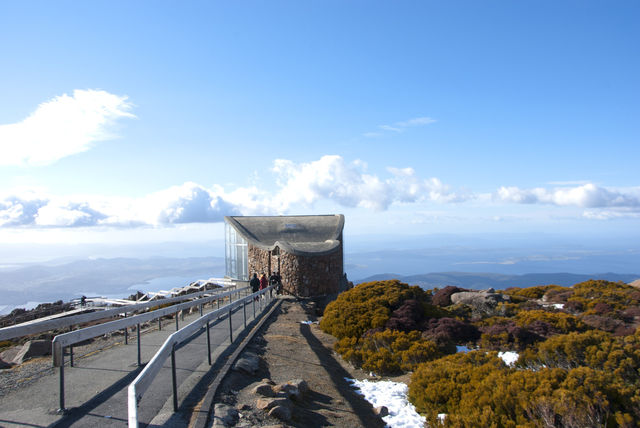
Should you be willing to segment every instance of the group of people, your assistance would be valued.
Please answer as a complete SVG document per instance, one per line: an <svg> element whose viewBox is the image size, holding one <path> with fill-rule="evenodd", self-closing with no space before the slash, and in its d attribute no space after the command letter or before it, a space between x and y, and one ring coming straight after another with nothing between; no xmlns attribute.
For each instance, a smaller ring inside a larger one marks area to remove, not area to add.
<svg viewBox="0 0 640 428"><path fill-rule="evenodd" d="M267 280L266 273L262 273L261 277L259 279L256 272L250 281L250 285L252 289L252 292L256 292L260 290L264 289L271 285L275 286L276 291L277 295L281 293L282 284L282 280L280 275L278 271L274 271Z"/></svg>

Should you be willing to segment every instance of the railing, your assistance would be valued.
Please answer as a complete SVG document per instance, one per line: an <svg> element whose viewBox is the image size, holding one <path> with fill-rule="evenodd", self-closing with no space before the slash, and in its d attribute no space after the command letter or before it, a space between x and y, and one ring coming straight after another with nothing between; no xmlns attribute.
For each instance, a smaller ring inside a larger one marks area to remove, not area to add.
<svg viewBox="0 0 640 428"><path fill-rule="evenodd" d="M209 294L227 290L236 286L234 285L228 287L208 290L203 291L170 298L161 299L105 310L66 317L46 320L38 322L31 322L19 325L11 326L0 329L0 341L56 329L59 329L98 320L147 309L160 305L188 300Z"/></svg>
<svg viewBox="0 0 640 428"><path fill-rule="evenodd" d="M233 290L222 293L215 293L221 289L202 292L209 294L216 294L204 298L182 303L140 314L58 335L52 340L53 367L59 367L60 386L59 399L60 407L58 412L65 412L64 387L64 348L86 340L119 330L137 326L137 347L137 365L141 366L140 329L140 324L175 313L176 325L178 331L178 313L183 310L200 304L200 316L202 313L204 304L217 300L219 309L215 312L220 310L219 301L227 297L232 301L232 296L247 291L248 287L240 289ZM173 299L164 299L153 302L152 306L168 303ZM70 366L73 366L73 353L71 352ZM202 293L194 293L188 296L193 297Z"/></svg>
<svg viewBox="0 0 640 428"><path fill-rule="evenodd" d="M244 327L247 327L246 308L247 302L254 302L254 319L256 315L255 308L256 298L264 295L266 301L263 310L267 307L267 303L272 301L274 286L266 288L209 313L203 316L169 336L161 347L137 377L128 387L128 414L129 428L138 428L138 404L167 359L171 356L172 370L173 402L174 413L178 411L178 404L175 357L176 347L186 341L199 331L206 327L208 363L212 364L209 332L212 321L214 325L221 320L220 315L227 313L229 324L230 343L233 343L233 331L231 317L233 310L242 305L244 317ZM258 302L262 305L262 298L257 298Z"/></svg>

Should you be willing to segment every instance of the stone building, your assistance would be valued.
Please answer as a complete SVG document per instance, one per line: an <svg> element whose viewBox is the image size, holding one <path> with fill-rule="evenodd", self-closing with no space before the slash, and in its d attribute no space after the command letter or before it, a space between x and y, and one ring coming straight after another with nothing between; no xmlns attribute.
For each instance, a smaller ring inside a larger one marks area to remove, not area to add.
<svg viewBox="0 0 640 428"><path fill-rule="evenodd" d="M346 284L343 267L343 248L342 237L344 222L344 215L313 215L309 216L225 216L226 264L226 276L238 280L249 280L253 273L269 275L272 271L279 271L282 278L283 289L285 293L303 297L320 296L339 292Z"/></svg>

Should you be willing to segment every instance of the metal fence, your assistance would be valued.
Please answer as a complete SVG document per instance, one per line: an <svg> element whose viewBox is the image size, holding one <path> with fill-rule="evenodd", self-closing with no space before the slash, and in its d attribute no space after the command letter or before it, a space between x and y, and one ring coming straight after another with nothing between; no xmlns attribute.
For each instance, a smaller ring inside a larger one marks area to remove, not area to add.
<svg viewBox="0 0 640 428"><path fill-rule="evenodd" d="M140 335L140 324L169 315L175 314L176 330L179 330L179 312L194 306L200 305L200 313L202 317L203 305L217 300L218 306L217 312L229 306L229 304L220 308L220 300L229 297L231 303L233 296L247 292L249 287L215 294L195 300L178 304L144 313L97 325L58 335L52 340L52 348L53 366L59 368L59 411L63 413L65 409L64 356L64 348L71 347L75 344L109 333L135 326L137 327L137 362L138 366L142 365L140 348L141 344ZM170 298L152 302L154 307L168 302ZM70 365L73 366L73 352L71 348L70 353ZM205 293L211 294L212 290Z"/></svg>
<svg viewBox="0 0 640 428"><path fill-rule="evenodd" d="M161 305L173 303L197 298L214 293L218 293L237 287L234 285L222 288L207 290L175 297L155 300L111 309L65 317L40 321L36 321L7 327L0 329L0 341L56 329L60 329L76 325L117 316L124 314L141 311Z"/></svg>
<svg viewBox="0 0 640 428"><path fill-rule="evenodd" d="M207 356L209 365L211 365L211 348L209 332L211 326L227 318L229 323L229 335L230 343L233 343L232 311L242 306L244 318L244 328L247 328L247 319L246 308L248 301L253 305L254 319L256 315L255 301L261 306L259 312L264 311L273 300L274 287L270 286L200 317L196 320L169 336L161 347L137 377L128 387L128 414L129 428L138 428L138 406L144 394L169 357L171 358L173 395L173 408L175 413L178 409L178 404L175 357L176 348L182 343L187 341L198 332L206 328L207 340ZM228 316L220 318L224 313ZM260 297L265 296L264 302Z"/></svg>

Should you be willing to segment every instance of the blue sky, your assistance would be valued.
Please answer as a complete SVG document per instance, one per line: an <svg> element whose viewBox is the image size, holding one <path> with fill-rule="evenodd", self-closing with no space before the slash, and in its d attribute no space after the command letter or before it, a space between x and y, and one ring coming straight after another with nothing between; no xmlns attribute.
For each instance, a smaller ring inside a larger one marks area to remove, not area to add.
<svg viewBox="0 0 640 428"><path fill-rule="evenodd" d="M633 1L401 1L302 1L172 2L144 1L46 2L2 1L0 7L0 239L6 243L140 242L193 241L222 238L221 218L225 215L345 213L348 234L515 233L550 233L577 236L626 236L640 231L640 78L640 3Z"/></svg>

